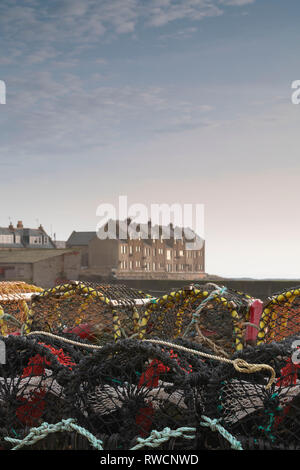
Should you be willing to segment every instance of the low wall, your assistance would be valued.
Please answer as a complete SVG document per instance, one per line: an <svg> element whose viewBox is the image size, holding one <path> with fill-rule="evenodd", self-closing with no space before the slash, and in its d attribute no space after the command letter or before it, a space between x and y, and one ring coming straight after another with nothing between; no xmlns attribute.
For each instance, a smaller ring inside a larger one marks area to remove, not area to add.
<svg viewBox="0 0 300 470"><path fill-rule="evenodd" d="M213 282L218 285L222 285L248 294L252 296L263 300L275 293L290 287L300 286L300 280L250 280L228 279L224 280L206 279L204 280L195 280L194 283L199 285L204 284L207 282ZM147 292L155 296L160 296L168 292L173 289L178 289L181 287L191 284L191 281L177 280L126 280L126 279L118 281L112 280L106 281L103 279L92 276L94 277L81 277L82 280L87 280L101 283L102 282L118 283Z"/></svg>

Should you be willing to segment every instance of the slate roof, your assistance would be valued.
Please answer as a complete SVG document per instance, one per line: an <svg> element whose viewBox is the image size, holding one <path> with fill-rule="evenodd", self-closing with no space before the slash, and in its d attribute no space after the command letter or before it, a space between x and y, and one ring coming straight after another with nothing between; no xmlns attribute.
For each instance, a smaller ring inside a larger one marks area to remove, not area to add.
<svg viewBox="0 0 300 470"><path fill-rule="evenodd" d="M0 235L16 235L20 236L21 243L0 243L0 248L25 248L25 247L37 249L54 249L55 245L47 233L41 228L34 229L30 228L19 228L15 227L11 228L5 227L0 227ZM30 236L35 236L40 237L44 236L48 237L48 243L38 244L30 244L29 242Z"/></svg>
<svg viewBox="0 0 300 470"><path fill-rule="evenodd" d="M96 236L96 232L90 232L92 231L84 232L79 232L73 231L66 243L67 246L84 246L88 245L91 240Z"/></svg>
<svg viewBox="0 0 300 470"><path fill-rule="evenodd" d="M70 249L61 250L61 249L46 250L44 249L23 249L19 250L12 250L10 251L6 250L0 251L0 265L5 264L28 263L32 264L50 258L70 253L74 253L74 250Z"/></svg>

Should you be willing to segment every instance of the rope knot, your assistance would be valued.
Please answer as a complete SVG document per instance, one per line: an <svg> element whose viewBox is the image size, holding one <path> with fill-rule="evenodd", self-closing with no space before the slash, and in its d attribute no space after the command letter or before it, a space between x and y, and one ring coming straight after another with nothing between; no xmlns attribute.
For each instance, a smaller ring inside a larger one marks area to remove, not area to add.
<svg viewBox="0 0 300 470"><path fill-rule="evenodd" d="M232 362L234 367L238 372L251 374L252 373L259 372L263 370L267 370L271 372L271 376L267 385L266 384L266 389L269 389L274 382L275 380L276 374L274 368L267 364L250 364L240 358L237 358Z"/></svg>
<svg viewBox="0 0 300 470"><path fill-rule="evenodd" d="M219 420L215 418L216 419L212 419L209 424L210 429L214 432L219 430L218 429Z"/></svg>

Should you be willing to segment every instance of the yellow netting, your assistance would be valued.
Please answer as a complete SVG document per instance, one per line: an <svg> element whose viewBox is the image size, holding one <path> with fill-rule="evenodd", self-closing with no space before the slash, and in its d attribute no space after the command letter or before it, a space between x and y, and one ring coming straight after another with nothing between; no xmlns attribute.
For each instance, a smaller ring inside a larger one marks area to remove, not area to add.
<svg viewBox="0 0 300 470"><path fill-rule="evenodd" d="M139 291L120 285L101 284L73 281L44 291L32 299L31 311L24 326L24 332L37 331L48 331L55 334L74 333L86 339L100 344L110 341L117 340L122 337L130 337L138 331L139 319L139 310L144 300L146 301L149 296Z"/></svg>
<svg viewBox="0 0 300 470"><path fill-rule="evenodd" d="M259 329L257 344L268 343L275 341L280 341L290 336L295 335L300 332L300 287L295 287L283 291L277 294L274 294L265 305L260 322L260 331Z"/></svg>
<svg viewBox="0 0 300 470"><path fill-rule="evenodd" d="M242 349L244 345L244 338L249 312L249 304L252 298L246 294L217 286L213 284L209 284L202 286L194 285L174 291L152 301L148 306L144 307L144 312L140 324L140 339L155 337L169 339L183 337L200 342L206 341L212 345L213 343L229 353Z"/></svg>
<svg viewBox="0 0 300 470"><path fill-rule="evenodd" d="M43 292L42 288L37 286L28 284L24 282L17 281L15 282L0 282L0 331L2 335L5 335L15 331L26 321L30 311L30 299L33 294Z"/></svg>

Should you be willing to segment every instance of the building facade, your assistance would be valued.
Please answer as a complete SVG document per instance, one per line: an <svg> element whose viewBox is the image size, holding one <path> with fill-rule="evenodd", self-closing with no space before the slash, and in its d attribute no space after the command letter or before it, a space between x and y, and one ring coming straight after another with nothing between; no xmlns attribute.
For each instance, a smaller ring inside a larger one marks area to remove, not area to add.
<svg viewBox="0 0 300 470"><path fill-rule="evenodd" d="M0 227L0 249L22 249L26 248L35 249L55 249L56 247L50 236L45 232L45 231L41 224L37 229L33 228L24 228L22 221L18 221L18 222L15 228L11 222L8 227Z"/></svg>
<svg viewBox="0 0 300 470"><path fill-rule="evenodd" d="M80 267L80 253L75 250L61 250L57 249L51 250L39 249L23 249L19 250L0 250L0 281L23 281L32 284L32 283L44 288L52 287L57 284L69 280L77 280L79 275Z"/></svg>
<svg viewBox="0 0 300 470"><path fill-rule="evenodd" d="M156 226L155 237L145 236L145 232L140 231L138 235L136 229L132 234L129 230L127 238L118 236L114 239L99 239L96 232L73 232L67 242L67 247L81 250L81 267L87 273L108 277L112 276L118 279L181 279L192 280L205 278L205 242L195 235L194 243L184 237L180 239L175 237L175 229L170 228L166 237L166 227Z"/></svg>

